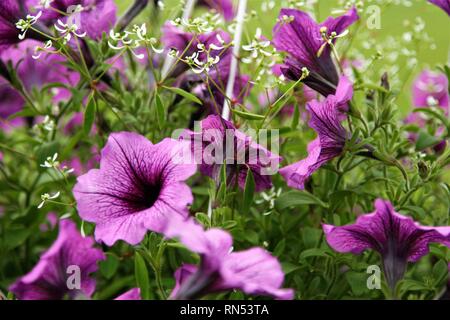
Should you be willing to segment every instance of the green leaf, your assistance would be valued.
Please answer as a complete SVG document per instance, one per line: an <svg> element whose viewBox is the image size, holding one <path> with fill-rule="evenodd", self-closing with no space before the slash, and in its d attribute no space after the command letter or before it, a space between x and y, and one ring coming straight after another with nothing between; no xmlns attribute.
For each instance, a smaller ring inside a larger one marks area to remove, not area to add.
<svg viewBox="0 0 450 320"><path fill-rule="evenodd" d="M299 191L293 190L295 191L290 191L283 194L275 200L275 206L277 210L282 210L286 208L299 206L306 205L317 205L326 208L329 206L318 198L310 193L306 191Z"/></svg>
<svg viewBox="0 0 450 320"><path fill-rule="evenodd" d="M201 100L194 95L180 88L163 86L163 88L164 88L173 92L191 101L192 102L202 105L203 104Z"/></svg>
<svg viewBox="0 0 450 320"><path fill-rule="evenodd" d="M273 252L274 256L278 256L277 257L281 256L281 253L282 255L284 251L286 246L286 240L284 239L282 239L277 245L274 250Z"/></svg>
<svg viewBox="0 0 450 320"><path fill-rule="evenodd" d="M7 250L11 250L23 244L28 237L30 236L31 232L32 231L25 228L14 228L5 233L4 238Z"/></svg>
<svg viewBox="0 0 450 320"><path fill-rule="evenodd" d="M432 274L433 274L433 278L435 281L435 286L439 286L443 284L447 278L448 274L448 267L447 263L443 260L439 260L433 267Z"/></svg>
<svg viewBox="0 0 450 320"><path fill-rule="evenodd" d="M429 134L423 131L422 130L419 134L419 135L416 142L416 149L419 150L423 150L427 148L431 147L437 144L442 141L442 139Z"/></svg>
<svg viewBox="0 0 450 320"><path fill-rule="evenodd" d="M310 249L304 250L300 255L300 260L303 260L312 257L328 257L328 254L326 250L325 249L317 248L312 248Z"/></svg>
<svg viewBox="0 0 450 320"><path fill-rule="evenodd" d="M359 296L365 293L369 290L367 286L367 280L369 275L363 272L348 271L345 275L346 278L351 288L353 293L357 296Z"/></svg>
<svg viewBox="0 0 450 320"><path fill-rule="evenodd" d="M86 136L90 133L95 120L95 115L97 107L96 101L93 95L93 93L90 98L84 113L83 131Z"/></svg>
<svg viewBox="0 0 450 320"><path fill-rule="evenodd" d="M165 109L162 101L158 93L155 93L156 107L157 120L159 125L160 129L162 129L165 123L166 117Z"/></svg>
<svg viewBox="0 0 450 320"><path fill-rule="evenodd" d="M232 109L232 112L241 118L248 120L264 120L265 118L264 116L247 112L242 111L234 109Z"/></svg>
<svg viewBox="0 0 450 320"><path fill-rule="evenodd" d="M135 277L137 285L140 288L141 294L143 300L148 300L149 298L149 290L150 288L148 272L145 262L141 255L137 252L135 252Z"/></svg>
<svg viewBox="0 0 450 320"><path fill-rule="evenodd" d="M207 214L206 214L202 212L199 212L195 214L196 219L203 225L208 228L211 227L211 221Z"/></svg>
<svg viewBox="0 0 450 320"><path fill-rule="evenodd" d="M100 271L102 275L109 279L113 277L117 270L119 265L119 259L115 256L111 254L107 254L107 259L103 261L100 262Z"/></svg>
<svg viewBox="0 0 450 320"><path fill-rule="evenodd" d="M243 199L243 204L242 211L244 214L249 212L249 210L253 202L255 190L255 182L253 174L250 168L247 172L247 174L245 184L244 194Z"/></svg>

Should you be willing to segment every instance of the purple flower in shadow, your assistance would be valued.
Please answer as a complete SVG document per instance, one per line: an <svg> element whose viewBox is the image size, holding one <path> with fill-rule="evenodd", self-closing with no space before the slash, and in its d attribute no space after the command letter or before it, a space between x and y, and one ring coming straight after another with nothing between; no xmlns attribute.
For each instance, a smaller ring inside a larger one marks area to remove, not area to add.
<svg viewBox="0 0 450 320"><path fill-rule="evenodd" d="M443 10L450 16L450 0L429 0L427 1L439 7Z"/></svg>
<svg viewBox="0 0 450 320"><path fill-rule="evenodd" d="M96 240L111 246L118 240L124 240L130 244L135 245L141 242L148 230L161 233L169 216L179 215L185 218L188 214L187 206L192 203L193 199L191 191L185 181L196 172L196 165L189 163L177 158L188 145L171 139L166 139L155 145L139 134L128 132L112 133L101 153L100 169L92 169L86 174L79 177L73 191L77 204L78 212L82 219L96 224L95 235Z"/></svg>
<svg viewBox="0 0 450 320"><path fill-rule="evenodd" d="M90 297L93 293L95 289L95 281L90 275L98 269L97 262L106 258L100 249L93 248L94 240L90 237L82 237L78 231L75 223L69 220L61 220L59 226L59 233L58 237L54 243L41 257L37 265L33 268L31 272L17 280L9 289L20 300L59 300L67 298L73 299ZM79 276L79 286L77 289L77 282L75 278ZM74 282L69 278L74 277Z"/></svg>
<svg viewBox="0 0 450 320"><path fill-rule="evenodd" d="M227 169L227 182L229 186L238 186L244 190L248 171L251 170L255 181L255 189L258 193L263 190L271 188L272 184L270 176L277 169L281 159L279 156L272 153L262 146L253 141L253 139L236 129L232 122L224 120L220 116L210 115L200 123L200 130L193 132L191 131L187 132L191 142L191 146L195 162L200 164L200 172L212 178L217 181L220 181L220 172L223 164L226 163Z"/></svg>
<svg viewBox="0 0 450 320"><path fill-rule="evenodd" d="M391 289L395 289L397 282L403 278L408 262L416 262L430 251L428 247L430 243L440 243L450 246L450 227L428 227L422 226L417 223L411 218L397 213L389 201L379 199L375 201L375 212L359 216L355 223L351 225L343 226L323 225L323 229L328 243L336 252L345 253L360 254L367 249L371 249L377 251L381 256L383 264L385 277L388 284Z"/></svg>
<svg viewBox="0 0 450 320"><path fill-rule="evenodd" d="M346 118L345 112L348 111L348 103L351 99L353 95L353 90L352 85L345 76L342 76L336 91L336 95L330 95L323 101L313 100L306 105L311 117L309 124L317 133L319 136L308 145L308 155L305 159L281 169L280 173L284 178L289 186L298 189L304 189L304 185L311 175L324 164L341 154L350 135L343 126L341 122Z"/></svg>
<svg viewBox="0 0 450 320"><path fill-rule="evenodd" d="M327 37L334 35L340 35L352 24L359 19L356 9L354 7L344 15L336 18L330 17L322 23L318 24L306 13L302 11L293 9L282 9L279 16L280 22L274 27L273 34L273 44L277 50L286 52L287 56L284 62L285 64L281 69L284 75L289 79L295 81L299 80L302 75L302 68L306 67L309 71L309 76L304 79L304 83L324 96L335 93L339 78L337 70L332 58L329 44L322 48L325 42L323 36L325 31Z"/></svg>
<svg viewBox="0 0 450 320"><path fill-rule="evenodd" d="M199 266L191 265L184 265L175 272L176 284L171 294L171 299L193 299L200 298L209 293L221 292L235 289L239 289L247 294L269 296L279 299L293 299L293 289L281 289L284 279L284 274L277 259L262 248L252 248L244 251L232 252L232 239L229 233L219 229L210 229L206 231L192 219L185 220L176 217L170 220L164 233L169 238L177 238L190 250L200 255L201 261Z"/></svg>

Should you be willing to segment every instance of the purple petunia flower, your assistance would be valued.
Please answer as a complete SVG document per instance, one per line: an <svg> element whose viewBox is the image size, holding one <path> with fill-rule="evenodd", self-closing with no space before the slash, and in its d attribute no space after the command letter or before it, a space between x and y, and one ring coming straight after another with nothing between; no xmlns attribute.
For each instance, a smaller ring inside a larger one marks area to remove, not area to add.
<svg viewBox="0 0 450 320"><path fill-rule="evenodd" d="M450 227L426 227L414 222L412 218L397 213L390 202L379 199L375 201L375 211L370 214L365 214L358 217L355 224L344 226L323 225L323 229L325 233L328 244L335 250L341 253L348 253L359 254L368 248L376 251L381 255L386 279L391 289L394 289L397 282L403 278L408 262L415 262L428 253L429 249L428 246L430 242L440 243L450 246Z"/></svg>
<svg viewBox="0 0 450 320"><path fill-rule="evenodd" d="M133 288L114 299L115 300L141 300L140 289L138 288Z"/></svg>
<svg viewBox="0 0 450 320"><path fill-rule="evenodd" d="M322 49L324 41L322 32L326 32L327 37L341 34L352 24L359 19L355 6L349 12L342 16L336 18L330 17L322 23L318 24L306 13L299 10L291 9L282 9L279 16L280 21L275 27L273 31L274 34L273 43L277 50L286 52L288 54L285 60L285 66L281 68L283 73L288 79L296 81L300 79L302 75L302 68L306 67L309 71L309 75L304 81L308 86L325 96L335 93L339 78L337 70L332 58L329 45Z"/></svg>
<svg viewBox="0 0 450 320"><path fill-rule="evenodd" d="M193 197L191 191L184 181L196 172L196 164L183 164L181 159L175 160L176 154L189 145L170 139L166 139L155 145L139 134L127 132L112 133L101 153L100 169L92 169L86 174L79 177L73 191L77 204L79 215L85 220L96 224L95 235L97 241L101 241L110 246L118 240L123 240L133 245L138 244L144 237L148 229L160 233L163 229L168 217L175 215L186 217L188 213L187 206L192 203Z"/></svg>
<svg viewBox="0 0 450 320"><path fill-rule="evenodd" d="M60 229L58 237L54 243L41 257L38 263L31 272L17 280L10 288L9 290L14 293L19 300L59 300L67 297L73 299L91 296L95 289L95 280L89 275L98 269L97 262L106 258L100 249L93 248L94 240L89 237L85 238L81 236L76 227L75 223L69 220L61 220L59 226ZM79 284L75 279L79 275ZM73 276L74 281L70 280Z"/></svg>
<svg viewBox="0 0 450 320"><path fill-rule="evenodd" d="M428 70L424 70L415 80L413 84L413 100L414 106L418 107L439 106L444 108L447 110L449 106L448 79L444 74L438 73Z"/></svg>
<svg viewBox="0 0 450 320"><path fill-rule="evenodd" d="M192 144L191 144L196 164L200 164L200 172L218 181L222 164L226 163L227 167L227 183L231 186L238 185L241 189L245 189L245 182L249 169L252 173L255 181L255 190L258 192L270 188L272 184L270 176L278 167L281 158L255 142L248 136L236 129L232 122L223 119L219 116L211 115L204 120L200 122L200 130L196 132L187 132L190 136Z"/></svg>
<svg viewBox="0 0 450 320"><path fill-rule="evenodd" d="M345 118L345 112L349 110L347 103L351 100L353 93L352 85L345 76L342 76L336 91L336 95L329 95L325 100L321 102L314 100L307 104L307 109L311 116L309 124L317 133L319 136L308 145L308 154L307 158L286 167L280 169L280 173L291 187L299 189L304 189L304 184L310 176L324 164L341 154L349 135L341 123Z"/></svg>
<svg viewBox="0 0 450 320"><path fill-rule="evenodd" d="M232 0L200 0L199 5L205 6L207 7L215 10L223 15L226 21L232 21L235 16L235 11L234 9Z"/></svg>
<svg viewBox="0 0 450 320"><path fill-rule="evenodd" d="M439 7L443 10L450 16L450 0L429 0L427 1Z"/></svg>
<svg viewBox="0 0 450 320"><path fill-rule="evenodd" d="M415 107L441 107L447 115L449 112L449 108L448 79L444 74L438 73L428 70L424 70L415 80L412 87L413 103ZM423 129L427 123L427 120L420 114L412 111L406 118L404 122L407 124L414 124ZM432 148L438 153L444 150L447 143L445 139L444 139L438 143ZM418 135L415 133L410 133L409 138L414 143L417 139ZM437 130L436 135L441 135L445 128L442 127Z"/></svg>
<svg viewBox="0 0 450 320"><path fill-rule="evenodd" d="M293 299L293 289L281 289L284 279L284 275L278 260L269 253L261 248L255 248L238 252L232 252L232 239L229 233L219 229L211 229L206 231L191 219L186 220L176 217L170 220L164 233L168 238L179 238L180 242L192 251L199 254L201 258L200 266L184 265L175 272L176 285L171 294L171 299L195 299L210 293L239 289L248 294L269 296L279 299Z"/></svg>

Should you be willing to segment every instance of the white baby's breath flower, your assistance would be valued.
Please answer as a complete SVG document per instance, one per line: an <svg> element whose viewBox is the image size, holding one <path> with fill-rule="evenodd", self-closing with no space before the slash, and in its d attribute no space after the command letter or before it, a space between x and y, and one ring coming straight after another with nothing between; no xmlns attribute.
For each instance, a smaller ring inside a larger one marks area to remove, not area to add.
<svg viewBox="0 0 450 320"><path fill-rule="evenodd" d="M68 42L72 39L72 35L76 37L81 38L85 37L87 33L85 32L81 32L81 33L78 31L80 27L77 25L73 23L70 24L62 22L59 18L56 24L54 24L55 29L63 36L64 44Z"/></svg>
<svg viewBox="0 0 450 320"><path fill-rule="evenodd" d="M47 193L41 195L41 201L37 208L40 209L41 209L48 200L52 200L58 198L60 196L60 192L59 191L51 195Z"/></svg>
<svg viewBox="0 0 450 320"><path fill-rule="evenodd" d="M33 53L32 58L36 60L40 58L42 54L42 52L54 52L48 49L52 48L53 44L51 40L48 40L43 47L37 46L36 46L34 50L34 55Z"/></svg>
<svg viewBox="0 0 450 320"><path fill-rule="evenodd" d="M21 32L18 37L21 40L25 39L26 33L31 27L31 26L35 24L41 16L43 11L39 11L36 16L31 15L27 15L26 19L20 19L16 24L16 28L20 30Z"/></svg>

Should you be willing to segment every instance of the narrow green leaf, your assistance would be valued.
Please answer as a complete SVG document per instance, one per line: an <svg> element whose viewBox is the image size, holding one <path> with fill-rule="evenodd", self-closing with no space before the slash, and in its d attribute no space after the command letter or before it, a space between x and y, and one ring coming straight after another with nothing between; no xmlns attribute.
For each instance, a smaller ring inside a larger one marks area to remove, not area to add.
<svg viewBox="0 0 450 320"><path fill-rule="evenodd" d="M282 210L286 208L299 206L304 205L319 205L327 209L328 205L318 198L308 192L304 191L290 191L281 195L275 202L275 206L278 210Z"/></svg>
<svg viewBox="0 0 450 320"><path fill-rule="evenodd" d="M251 170L248 170L246 178L245 185L243 201L243 206L242 210L244 214L248 212L253 202L255 190L255 182L253 174Z"/></svg>
<svg viewBox="0 0 450 320"><path fill-rule="evenodd" d="M232 109L232 112L241 118L248 120L264 120L265 118L264 116L247 112L241 111L234 109Z"/></svg>
<svg viewBox="0 0 450 320"><path fill-rule="evenodd" d="M84 113L84 116L83 131L85 135L89 135L95 120L96 106L96 101L93 95L91 95L91 96L88 103Z"/></svg>
<svg viewBox="0 0 450 320"><path fill-rule="evenodd" d="M194 95L180 88L163 86L163 88L164 88L173 92L193 102L201 105L203 104L201 100Z"/></svg>
<svg viewBox="0 0 450 320"><path fill-rule="evenodd" d="M148 300L149 298L149 290L150 288L148 271L144 260L141 255L137 252L135 254L135 277L137 285L140 289L143 300Z"/></svg>

